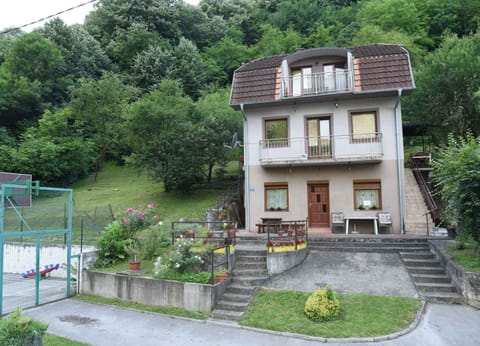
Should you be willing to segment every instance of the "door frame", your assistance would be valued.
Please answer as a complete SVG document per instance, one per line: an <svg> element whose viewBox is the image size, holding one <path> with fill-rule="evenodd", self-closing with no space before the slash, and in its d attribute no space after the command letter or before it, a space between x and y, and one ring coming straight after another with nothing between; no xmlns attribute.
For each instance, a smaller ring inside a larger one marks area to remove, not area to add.
<svg viewBox="0 0 480 346"><path fill-rule="evenodd" d="M328 199L327 202L328 207L327 216L328 221L326 226L324 227L330 227L330 204L331 206L330 199L330 188L329 190L330 185L328 180L321 180L317 181L307 181L307 201L308 219L308 223L309 227L314 227L316 226L311 226L312 219L311 214L310 202L311 186L323 186L327 188Z"/></svg>

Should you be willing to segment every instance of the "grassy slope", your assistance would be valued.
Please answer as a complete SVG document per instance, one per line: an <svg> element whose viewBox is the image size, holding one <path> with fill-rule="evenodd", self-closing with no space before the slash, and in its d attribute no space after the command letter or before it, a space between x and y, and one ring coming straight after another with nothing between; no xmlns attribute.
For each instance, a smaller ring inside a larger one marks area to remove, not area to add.
<svg viewBox="0 0 480 346"><path fill-rule="evenodd" d="M198 190L185 194L174 192L165 193L163 183L154 182L145 175L132 168L119 166L110 163L105 165L99 175L95 184L90 177L83 180L74 185L74 208L76 212L93 212L96 207L108 208L109 203L111 205L114 213L121 209L153 203L157 205L164 221L174 221L180 218L195 219L203 216L207 208L213 206L221 190Z"/></svg>

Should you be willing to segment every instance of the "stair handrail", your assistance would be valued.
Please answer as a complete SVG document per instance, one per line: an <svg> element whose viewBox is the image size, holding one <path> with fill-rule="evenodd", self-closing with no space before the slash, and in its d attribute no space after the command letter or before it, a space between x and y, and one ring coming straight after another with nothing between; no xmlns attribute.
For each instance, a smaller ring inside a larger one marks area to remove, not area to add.
<svg viewBox="0 0 480 346"><path fill-rule="evenodd" d="M433 170L429 166L425 164L425 159L431 160L431 154L425 154L423 155L414 155L410 157L411 170L416 180L428 209L427 213L430 213L432 220L435 225L436 221L436 215L439 209L437 204L434 198L433 199L433 194L429 185L426 181L421 171L429 170ZM420 164L423 163L423 165Z"/></svg>

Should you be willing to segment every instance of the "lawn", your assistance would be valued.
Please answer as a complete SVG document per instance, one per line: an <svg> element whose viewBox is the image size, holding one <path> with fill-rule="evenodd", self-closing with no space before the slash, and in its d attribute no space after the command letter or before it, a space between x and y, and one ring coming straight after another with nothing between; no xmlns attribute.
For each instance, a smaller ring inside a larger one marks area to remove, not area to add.
<svg viewBox="0 0 480 346"><path fill-rule="evenodd" d="M257 294L240 323L241 325L265 329L331 338L369 337L385 335L400 331L408 327L415 318L420 302L415 299L396 297L374 296L355 294L338 294L340 305L341 313L338 319L327 322L312 322L304 314L303 309L309 293L294 291L276 291L263 289Z"/></svg>
<svg viewBox="0 0 480 346"><path fill-rule="evenodd" d="M101 304L106 304L126 308L142 311L145 311L159 313L175 316L183 317L200 320L206 320L209 316L199 312L195 312L182 309L174 307L162 306L154 306L136 303L135 302L112 299L89 295L77 295L75 299Z"/></svg>
<svg viewBox="0 0 480 346"><path fill-rule="evenodd" d="M464 248L460 249L455 245L450 246L446 248L446 252L449 254L451 259L462 267L467 271L470 271L480 273L480 248L475 253L475 245L471 242L466 242Z"/></svg>
<svg viewBox="0 0 480 346"><path fill-rule="evenodd" d="M75 341L59 336L52 334L46 333L43 338L43 346L87 346L88 344Z"/></svg>

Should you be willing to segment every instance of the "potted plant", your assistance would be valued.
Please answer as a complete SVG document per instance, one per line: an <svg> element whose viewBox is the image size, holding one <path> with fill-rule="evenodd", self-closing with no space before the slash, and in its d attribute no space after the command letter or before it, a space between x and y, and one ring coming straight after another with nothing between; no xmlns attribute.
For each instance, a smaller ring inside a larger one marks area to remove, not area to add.
<svg viewBox="0 0 480 346"><path fill-rule="evenodd" d="M129 242L125 247L125 252L129 255L130 259L130 260L129 264L130 270L139 270L140 268L141 261L140 260L142 253L142 249L141 244L138 240L134 239Z"/></svg>

